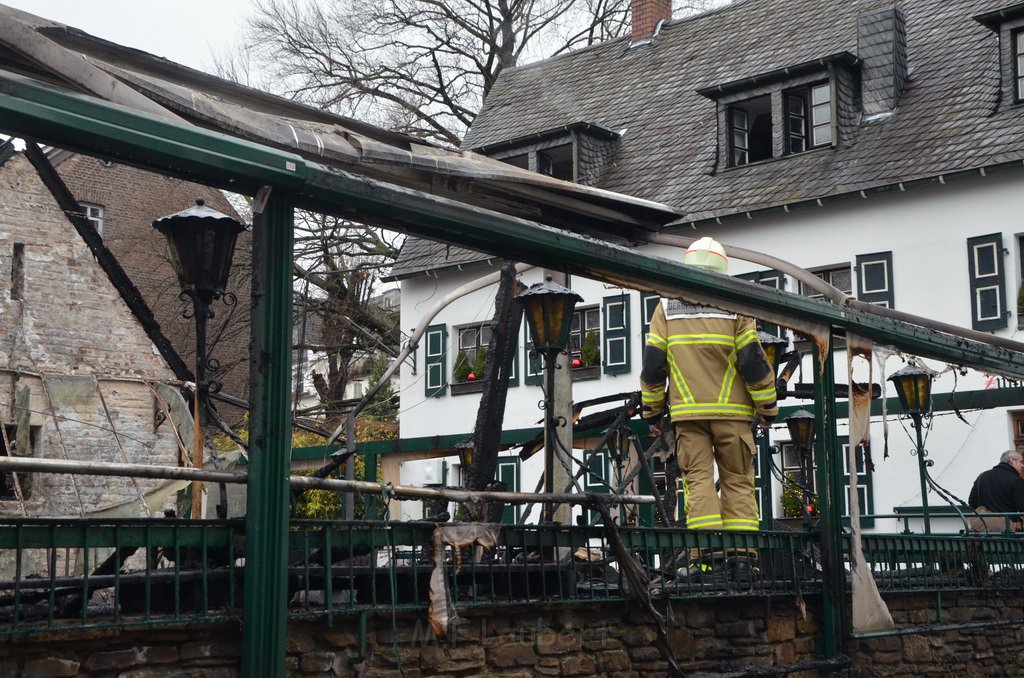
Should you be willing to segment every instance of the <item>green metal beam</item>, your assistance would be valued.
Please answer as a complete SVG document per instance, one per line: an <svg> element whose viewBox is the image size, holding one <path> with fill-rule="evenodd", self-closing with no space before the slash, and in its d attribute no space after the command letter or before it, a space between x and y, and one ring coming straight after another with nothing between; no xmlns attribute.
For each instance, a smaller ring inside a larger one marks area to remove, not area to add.
<svg viewBox="0 0 1024 678"><path fill-rule="evenodd" d="M892 345L911 353L960 365L968 365L1024 379L1024 353L939 332L719 274L675 261L641 253L634 249L594 239L395 186L386 187L375 181L337 171L328 174L313 171L301 193L312 198L317 209L330 211L340 198L345 206L379 222L394 223L419 236L452 243L505 258L527 262L641 290L653 290L664 296L700 295L723 306L735 305L754 306L795 319L850 331L880 343Z"/></svg>
<svg viewBox="0 0 1024 678"><path fill-rule="evenodd" d="M759 307L801 321L821 323L903 349L911 353L960 365L967 365L1024 379L1024 347L1012 350L935 331L705 271L631 249L363 177L302 160L298 156L192 127L158 120L99 100L72 94L16 76L0 73L0 119L6 131L124 160L159 171L196 178L218 186L234 185L238 191L261 184L294 187L295 206L396 227L418 236L440 240L500 256L670 296L701 295L727 307L731 304Z"/></svg>
<svg viewBox="0 0 1024 678"><path fill-rule="evenodd" d="M1024 406L1024 388L1002 388L998 389L965 391L957 393L932 393L933 412L966 411L1004 407ZM902 408L896 396L885 400L886 412L891 416L902 415ZM808 407L807 403L782 406L777 421L782 421L797 410ZM836 417L840 420L849 418L849 401L836 402ZM883 415L883 399L878 399L871 402L871 416L879 416Z"/></svg>
<svg viewBox="0 0 1024 678"><path fill-rule="evenodd" d="M253 259L255 270L264 273L253 277L251 380L252 404L249 449L246 525L246 564L244 590L242 674L245 678L285 676L289 486L291 436L290 405L291 353L291 276L293 233L293 210L287 195L272 194L262 214L256 216L253 232Z"/></svg>
<svg viewBox="0 0 1024 678"><path fill-rule="evenodd" d="M92 97L73 93L40 84L30 79L0 71L0 128L20 136L30 137L58 147L101 155L236 192L253 194L261 185L296 187L304 181L307 163L301 156L198 127L180 124L145 115Z"/></svg>
<svg viewBox="0 0 1024 678"><path fill-rule="evenodd" d="M822 554L823 586L823 654L830 659L844 653L846 640L846 603L841 516L844 496L842 449L838 442L836 427L837 422L835 392L834 352L828 350L823 366L816 352L814 356L814 371L822 377L815 382L815 416L816 436L815 449L817 465L816 486L820 513L817 526Z"/></svg>

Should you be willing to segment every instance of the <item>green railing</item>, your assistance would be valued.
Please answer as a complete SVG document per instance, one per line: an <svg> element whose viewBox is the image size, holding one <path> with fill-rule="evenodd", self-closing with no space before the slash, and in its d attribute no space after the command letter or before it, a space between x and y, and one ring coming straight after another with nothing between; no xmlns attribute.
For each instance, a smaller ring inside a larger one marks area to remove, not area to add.
<svg viewBox="0 0 1024 678"><path fill-rule="evenodd" d="M75 628L129 628L240 618L245 578L244 521L8 519L0 523L0 634L12 636ZM758 597L820 594L824 588L818 533L801 531L726 533L668 528L619 527L620 546L600 527L530 526L502 526L496 547L475 558L473 547L445 547L443 577L455 608L564 604L592 604L633 598L620 565L622 552L630 553L639 566L652 598ZM328 618L384 609L427 611L434 560L431 551L433 523L293 521L289 532L288 579L288 616ZM1024 540L1008 535L868 535L863 538L863 555L882 593L994 589L1024 585ZM714 561L716 569L695 578L675 576L694 553L736 554L756 554L757 567L747 579L734 578L728 559ZM846 543L843 576L849 578L849 547Z"/></svg>

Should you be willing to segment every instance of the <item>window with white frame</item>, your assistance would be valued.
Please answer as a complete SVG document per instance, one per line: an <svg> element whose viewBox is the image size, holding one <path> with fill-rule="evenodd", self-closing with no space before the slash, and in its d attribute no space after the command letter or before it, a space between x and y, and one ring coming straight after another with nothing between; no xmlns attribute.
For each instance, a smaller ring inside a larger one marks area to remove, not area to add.
<svg viewBox="0 0 1024 678"><path fill-rule="evenodd" d="M81 202L82 213L90 222L97 233L102 236L103 232L104 212L104 207L101 205Z"/></svg>
<svg viewBox="0 0 1024 678"><path fill-rule="evenodd" d="M1016 103L1024 102L1024 30L1019 30L1013 34L1014 58L1014 68Z"/></svg>
<svg viewBox="0 0 1024 678"><path fill-rule="evenodd" d="M601 328L599 307L595 306L574 310L570 332L569 350L571 364L577 369L600 365ZM572 362L578 360L578 364Z"/></svg>
<svg viewBox="0 0 1024 678"><path fill-rule="evenodd" d="M791 154L801 153L816 148L831 146L833 139L831 85L826 82L787 91L784 96L786 121L786 153Z"/></svg>
<svg viewBox="0 0 1024 678"><path fill-rule="evenodd" d="M732 104L727 109L729 130L730 162L731 166L739 166L772 158L772 128L771 95L763 95Z"/></svg>
<svg viewBox="0 0 1024 678"><path fill-rule="evenodd" d="M849 264L844 264L820 269L811 272L817 277L823 280L839 290L847 294L852 294L852 273ZM800 294L813 298L823 298L823 294L801 282L800 285Z"/></svg>

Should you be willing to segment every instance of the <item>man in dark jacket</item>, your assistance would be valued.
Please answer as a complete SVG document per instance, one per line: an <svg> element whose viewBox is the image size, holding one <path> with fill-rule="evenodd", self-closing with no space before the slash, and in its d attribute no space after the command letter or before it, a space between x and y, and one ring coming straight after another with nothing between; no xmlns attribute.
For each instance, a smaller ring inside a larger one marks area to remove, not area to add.
<svg viewBox="0 0 1024 678"><path fill-rule="evenodd" d="M1021 516L1024 512L1024 464L1021 453L1014 450L1008 450L1002 454L997 465L979 475L970 492L968 503L978 513L1018 513L1013 526L1014 531L1019 531ZM1001 531L1005 528L1003 519L973 517L970 522L972 531Z"/></svg>

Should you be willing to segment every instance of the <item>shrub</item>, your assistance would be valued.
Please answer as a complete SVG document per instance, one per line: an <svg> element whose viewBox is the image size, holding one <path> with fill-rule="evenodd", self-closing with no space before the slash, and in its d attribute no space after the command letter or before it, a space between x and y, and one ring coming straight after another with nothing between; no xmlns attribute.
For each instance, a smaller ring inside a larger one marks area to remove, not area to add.
<svg viewBox="0 0 1024 678"><path fill-rule="evenodd" d="M591 330L585 337L581 349L581 359L584 366L589 367L600 365L600 351L597 334Z"/></svg>
<svg viewBox="0 0 1024 678"><path fill-rule="evenodd" d="M465 351L460 349L456 357L453 368L452 377L452 383L461 383L466 381L469 374L472 370L468 360L468 357Z"/></svg>

